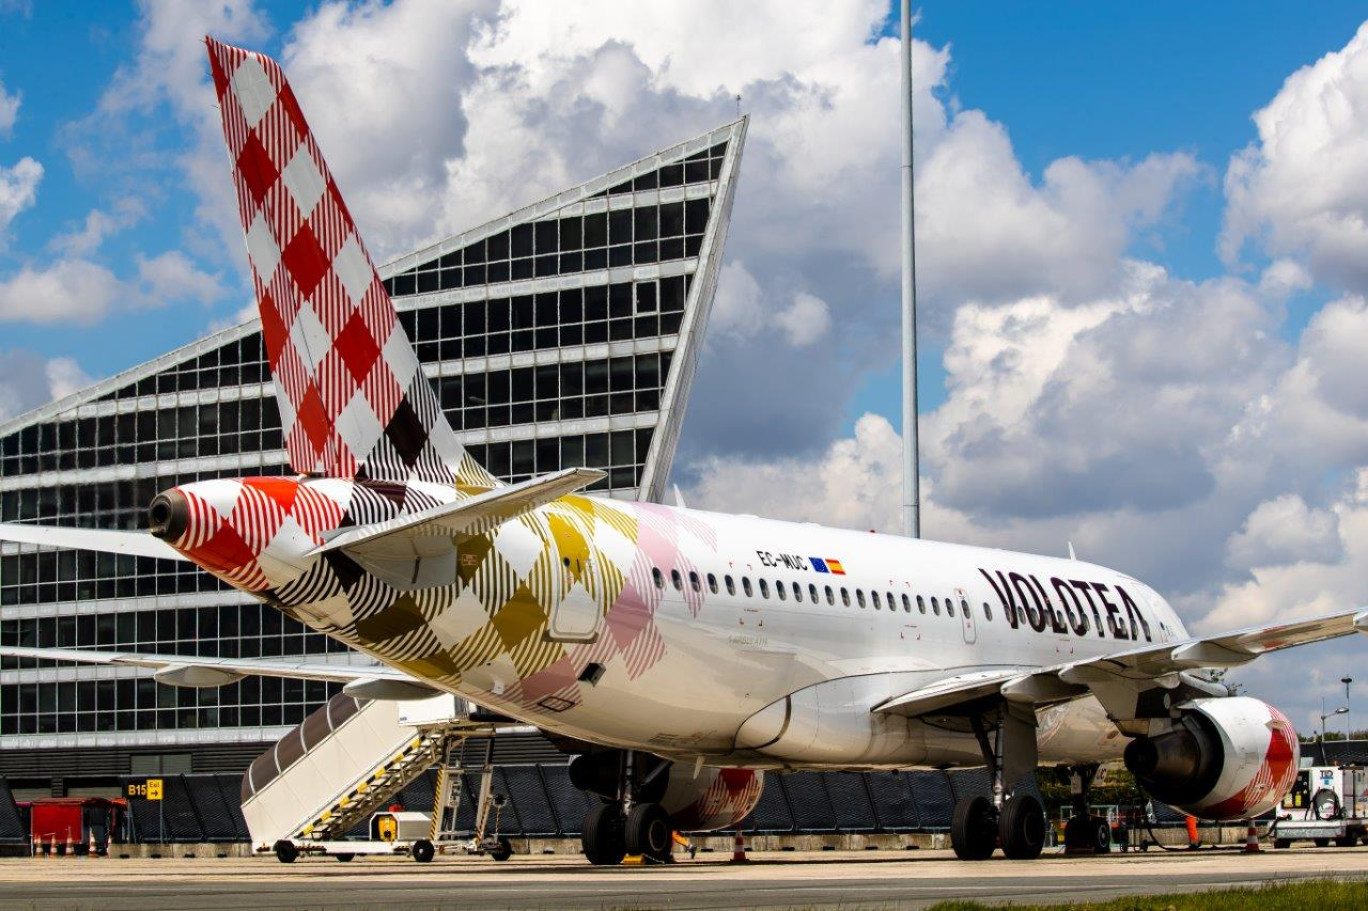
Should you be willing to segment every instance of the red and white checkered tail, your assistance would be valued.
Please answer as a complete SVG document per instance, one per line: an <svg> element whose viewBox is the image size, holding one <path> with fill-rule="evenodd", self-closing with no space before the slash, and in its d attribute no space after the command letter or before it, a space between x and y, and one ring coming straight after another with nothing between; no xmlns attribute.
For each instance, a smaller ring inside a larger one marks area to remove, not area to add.
<svg viewBox="0 0 1368 911"><path fill-rule="evenodd" d="M294 95L279 65L269 57L206 39L260 312L265 346L275 384L289 459L298 472L405 483L418 479L487 488L499 484L465 452L446 421Z"/></svg>

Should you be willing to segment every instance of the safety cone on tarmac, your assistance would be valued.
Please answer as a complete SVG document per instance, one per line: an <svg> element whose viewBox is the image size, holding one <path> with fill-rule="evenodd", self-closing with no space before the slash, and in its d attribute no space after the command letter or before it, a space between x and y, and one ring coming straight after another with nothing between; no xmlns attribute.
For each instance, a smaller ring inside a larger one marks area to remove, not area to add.
<svg viewBox="0 0 1368 911"><path fill-rule="evenodd" d="M55 857L57 854L57 845L55 832L50 836L49 845L49 850L48 857Z"/></svg>
<svg viewBox="0 0 1368 911"><path fill-rule="evenodd" d="M71 857L74 856L74 847L70 828L68 827L65 846L65 856Z"/></svg>
<svg viewBox="0 0 1368 911"><path fill-rule="evenodd" d="M1254 820L1250 819L1248 822L1246 842L1243 853L1248 854L1261 853L1256 827Z"/></svg>
<svg viewBox="0 0 1368 911"><path fill-rule="evenodd" d="M94 830L90 829L87 852L87 857L93 858L98 856L98 850L94 832Z"/></svg>
<svg viewBox="0 0 1368 911"><path fill-rule="evenodd" d="M741 830L739 828L735 831L734 844L734 851L731 860L732 863L739 863L748 862L745 846L742 836Z"/></svg>

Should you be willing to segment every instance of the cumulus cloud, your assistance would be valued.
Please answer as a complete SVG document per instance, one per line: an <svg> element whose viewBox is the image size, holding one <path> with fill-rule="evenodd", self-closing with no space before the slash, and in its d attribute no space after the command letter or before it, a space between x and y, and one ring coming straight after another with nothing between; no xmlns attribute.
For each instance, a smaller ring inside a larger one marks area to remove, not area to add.
<svg viewBox="0 0 1368 911"><path fill-rule="evenodd" d="M17 92L9 93L2 82L0 82L0 138L8 138L17 119L22 100L22 93Z"/></svg>
<svg viewBox="0 0 1368 911"><path fill-rule="evenodd" d="M63 357L47 359L31 351L11 350L0 353L0 422L7 421L55 399L64 397L88 385L91 381L74 359Z"/></svg>
<svg viewBox="0 0 1368 911"><path fill-rule="evenodd" d="M1286 494L1260 504L1250 515L1241 529L1229 539L1227 546L1230 563L1248 569L1264 566L1308 561L1321 562L1334 561L1342 551L1336 516L1330 511L1310 507L1298 494Z"/></svg>
<svg viewBox="0 0 1368 911"><path fill-rule="evenodd" d="M1248 239L1258 239L1272 255L1303 255L1318 280L1361 292L1368 288L1368 154L1368 58L1368 27L1366 23L1347 45L1289 76L1275 98L1253 116L1260 138L1231 159L1224 182L1229 203L1220 249L1227 260L1234 262Z"/></svg>
<svg viewBox="0 0 1368 911"><path fill-rule="evenodd" d="M170 251L151 258L138 257L138 287L136 296L143 305L151 307L162 307L172 303L193 301L202 304L213 303L223 295L218 276L209 274L198 268L181 251Z"/></svg>
<svg viewBox="0 0 1368 911"><path fill-rule="evenodd" d="M89 324L101 318L118 298L122 289L119 280L107 269L89 261L76 259L62 259L45 268L24 267L18 273L0 281L0 320L40 323L68 322Z"/></svg>
<svg viewBox="0 0 1368 911"><path fill-rule="evenodd" d="M25 156L12 166L0 166L0 241L3 241L3 233L17 215L34 204L37 194L37 189L44 173L43 165L31 157Z"/></svg>

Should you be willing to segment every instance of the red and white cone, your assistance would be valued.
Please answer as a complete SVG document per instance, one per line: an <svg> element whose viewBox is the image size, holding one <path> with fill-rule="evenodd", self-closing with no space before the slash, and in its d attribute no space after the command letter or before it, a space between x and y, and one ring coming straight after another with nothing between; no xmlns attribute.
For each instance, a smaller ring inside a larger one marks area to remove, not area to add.
<svg viewBox="0 0 1368 911"><path fill-rule="evenodd" d="M74 847L70 830L68 827L65 848L65 856L70 857L74 857Z"/></svg>
<svg viewBox="0 0 1368 911"><path fill-rule="evenodd" d="M87 857L92 858L98 857L98 849L93 829L91 829L89 836Z"/></svg>
<svg viewBox="0 0 1368 911"><path fill-rule="evenodd" d="M49 844L49 851L47 856L54 859L57 855L57 842L55 833L50 835Z"/></svg>
<svg viewBox="0 0 1368 911"><path fill-rule="evenodd" d="M1258 838L1255 822L1251 818L1248 822L1246 842L1243 852L1247 854L1262 853Z"/></svg>
<svg viewBox="0 0 1368 911"><path fill-rule="evenodd" d="M734 845L734 851L730 862L737 863L748 862L745 845L742 836L741 829L735 830Z"/></svg>

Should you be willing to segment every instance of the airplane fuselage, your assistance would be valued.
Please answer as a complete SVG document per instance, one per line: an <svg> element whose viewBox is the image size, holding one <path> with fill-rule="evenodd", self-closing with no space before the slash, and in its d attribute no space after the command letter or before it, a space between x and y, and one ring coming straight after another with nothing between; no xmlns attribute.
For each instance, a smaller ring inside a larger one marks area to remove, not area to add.
<svg viewBox="0 0 1368 911"><path fill-rule="evenodd" d="M960 719L911 719L870 710L886 700L950 676L1061 664L1187 636L1179 618L1153 590L1127 575L1085 562L801 524L578 496L565 497L485 532L381 555L315 557L307 552L349 522L363 496L352 482L320 479L297 481L305 493L289 500L334 504L334 509L311 508L312 529L285 520L247 572L230 569L227 577L311 626L421 680L555 733L594 743L747 767L868 768L982 764L977 742ZM1117 758L1125 742L1091 697L1040 712L1042 762ZM252 482L212 481L179 489L233 524ZM224 575L224 561L201 548L186 554ZM429 486L425 502L458 497L456 490ZM277 497L293 481L265 479L258 485Z"/></svg>

